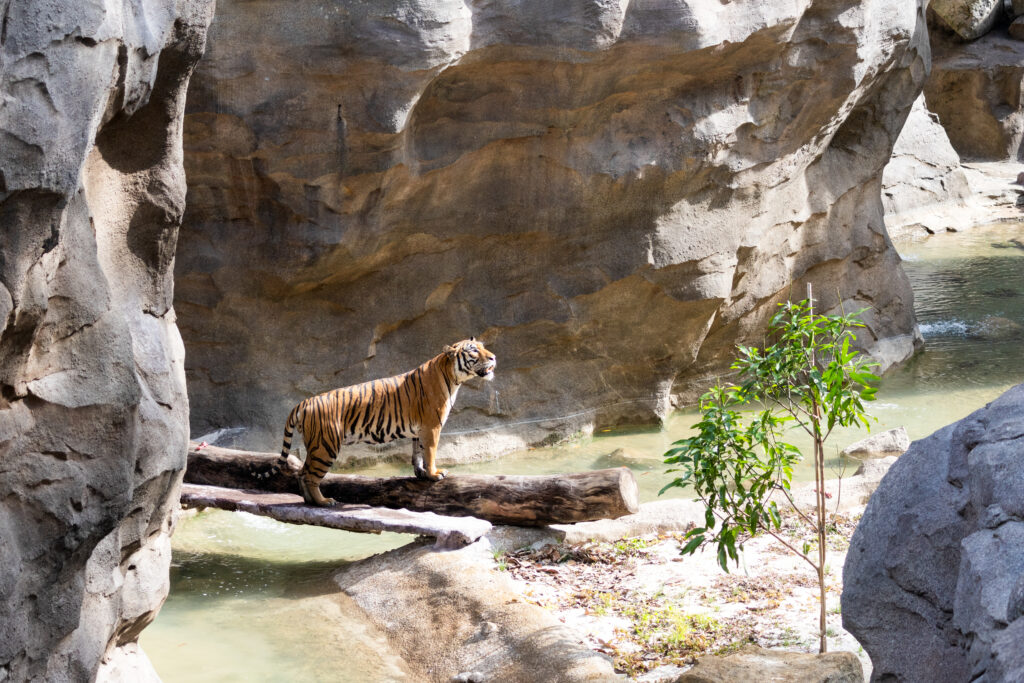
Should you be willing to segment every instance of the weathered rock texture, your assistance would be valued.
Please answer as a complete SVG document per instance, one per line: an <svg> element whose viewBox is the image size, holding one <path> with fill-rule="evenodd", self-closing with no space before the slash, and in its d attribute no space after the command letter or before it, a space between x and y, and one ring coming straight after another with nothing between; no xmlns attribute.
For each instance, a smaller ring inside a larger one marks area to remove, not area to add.
<svg viewBox="0 0 1024 683"><path fill-rule="evenodd" d="M352 564L334 576L337 583L365 611L372 622L384 631L405 660L417 668L418 680L444 683L451 681L539 681L565 683L580 681L619 681L623 678L615 674L611 658L584 646L581 634L557 619L551 612L524 600L507 573L496 572L489 543L486 539L465 548L440 554L428 547L411 545Z"/></svg>
<svg viewBox="0 0 1024 683"><path fill-rule="evenodd" d="M911 441L905 428L902 426L871 435L852 444L843 449L842 455L861 459L874 458L881 458L901 455L909 448Z"/></svg>
<svg viewBox="0 0 1024 683"><path fill-rule="evenodd" d="M915 444L896 462L873 495L853 537L845 565L842 604L843 625L861 642L873 661L872 681L972 680L997 681L1024 681L1021 637L1024 633L1024 426L1024 385L1019 385L983 409Z"/></svg>
<svg viewBox="0 0 1024 683"><path fill-rule="evenodd" d="M959 39L968 41L976 39L989 32L1004 15L1003 6L1005 0L931 0L929 7L931 14L942 26L955 34Z"/></svg>
<svg viewBox="0 0 1024 683"><path fill-rule="evenodd" d="M1009 37L1004 30L998 29L971 43L964 44L938 34L932 36L933 70L925 86L927 107L938 116L954 149L965 160L1024 160L1024 99L1021 94L1024 81L1024 43Z"/></svg>
<svg viewBox="0 0 1024 683"><path fill-rule="evenodd" d="M134 643L167 595L170 511L176 506L188 435L182 346L171 307L174 240L186 199L180 133L187 76L201 53L212 6L197 0L141 3L37 0L0 4L0 364L0 680L35 681L144 680L153 670Z"/></svg>
<svg viewBox="0 0 1024 683"><path fill-rule="evenodd" d="M743 683L753 681L765 683L862 683L864 679L862 667L855 654L848 652L831 652L823 654L813 654L764 649L755 645L748 645L737 652L724 656L707 655L699 658L695 666L677 678L674 683Z"/></svg>
<svg viewBox="0 0 1024 683"><path fill-rule="evenodd" d="M928 69L929 49L921 4L844 0L647 2L500 3L477 1L400 2L220 0L206 55L192 82L186 120L187 212L179 249L176 302L186 347L194 433L238 425L262 430L249 446L274 446L293 401L321 390L410 369L466 334L482 335L500 358L497 379L485 389L463 389L442 441L442 455L475 449L489 453L590 426L657 421L680 400L689 400L729 363L735 342L757 339L776 302L815 283L820 309L872 307L864 340L890 362L910 354L914 342L911 292L884 229L879 189L882 169Z"/></svg>
<svg viewBox="0 0 1024 683"><path fill-rule="evenodd" d="M883 172L882 198L888 232L894 237L903 232L922 230L933 233L953 229L961 229L977 221L977 214L971 211L971 189L960 161L936 115L928 110L923 95L918 97L895 144L892 157Z"/></svg>

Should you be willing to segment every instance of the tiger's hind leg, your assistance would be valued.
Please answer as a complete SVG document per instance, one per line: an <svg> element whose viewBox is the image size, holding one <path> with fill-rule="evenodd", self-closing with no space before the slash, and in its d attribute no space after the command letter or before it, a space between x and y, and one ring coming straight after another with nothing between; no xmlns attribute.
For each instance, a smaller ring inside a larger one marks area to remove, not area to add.
<svg viewBox="0 0 1024 683"><path fill-rule="evenodd" d="M426 478L426 470L424 467L424 451L423 446L419 438L412 438L412 465L416 478Z"/></svg>
<svg viewBox="0 0 1024 683"><path fill-rule="evenodd" d="M322 496L320 489L320 483L333 463L336 457L336 453L331 453L321 445L308 451L304 464L298 478L299 485L304 501L308 504L323 507L331 507L337 504L336 500Z"/></svg>

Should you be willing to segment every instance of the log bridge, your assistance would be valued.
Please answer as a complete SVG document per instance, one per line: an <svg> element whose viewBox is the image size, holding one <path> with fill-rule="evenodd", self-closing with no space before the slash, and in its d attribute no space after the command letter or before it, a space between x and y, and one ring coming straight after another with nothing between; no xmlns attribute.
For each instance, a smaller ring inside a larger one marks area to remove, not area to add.
<svg viewBox="0 0 1024 683"><path fill-rule="evenodd" d="M333 509L310 506L302 502L296 478L300 461L290 456L288 472L273 469L279 454L235 450L191 443L188 448L188 460L181 497L183 507L244 511L290 523L307 524L368 533L391 531L436 537L438 547L459 547L475 541L489 531L492 524L523 526L545 526L619 517L639 511L638 490L634 474L626 467L553 475L508 475L454 474L436 482L409 477L380 478L347 474L328 474L321 483L322 494L340 501Z"/></svg>

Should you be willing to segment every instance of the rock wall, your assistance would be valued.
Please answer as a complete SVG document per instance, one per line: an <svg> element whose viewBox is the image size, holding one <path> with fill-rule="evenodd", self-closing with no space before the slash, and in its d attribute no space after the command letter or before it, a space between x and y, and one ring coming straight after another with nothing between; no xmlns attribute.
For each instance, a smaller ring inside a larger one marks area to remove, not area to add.
<svg viewBox="0 0 1024 683"><path fill-rule="evenodd" d="M882 195L887 231L894 237L906 232L926 231L931 233L962 229L978 219L972 208L971 188L960 161L936 115L928 110L922 94L917 99L895 144L892 157L883 172Z"/></svg>
<svg viewBox="0 0 1024 683"><path fill-rule="evenodd" d="M843 574L845 583L842 598L843 625L861 642L873 662L872 681L978 680L991 681L1024 681L1024 659L1020 645L1024 628L1024 385L1017 386L978 412L912 445L883 478L852 538Z"/></svg>
<svg viewBox="0 0 1024 683"><path fill-rule="evenodd" d="M1024 98L1021 93L1024 82L1024 42L1009 37L1004 29L997 29L973 42L965 44L940 33L932 35L933 71L925 86L925 92L928 108L938 116L955 150L964 160L985 161L1009 160L1024 161Z"/></svg>
<svg viewBox="0 0 1024 683"><path fill-rule="evenodd" d="M245 446L275 447L289 407L307 394L413 368L452 341L471 334L482 336L499 357L497 379L484 389L463 389L442 445L442 457L478 451L489 453L599 425L657 422L679 401L690 400L729 364L735 342L755 340L776 302L815 284L820 309L872 307L864 340L888 363L908 356L915 342L911 291L884 229L879 189L882 169L929 68L929 48L921 3L841 0L655 2L587 0L565 3L458 1L365 3L343 0L326 7L318 1L220 0L207 51L188 96L185 142L189 194L176 271L176 306L185 342L194 434L233 426L253 429Z"/></svg>
<svg viewBox="0 0 1024 683"><path fill-rule="evenodd" d="M33 681L145 680L153 671L134 643L163 601L168 587L170 513L176 507L188 433L182 345L172 309L172 272L176 233L186 200L180 137L185 89L191 69L201 53L212 6L204 0L141 3L35 0L0 5L0 317L0 680Z"/></svg>

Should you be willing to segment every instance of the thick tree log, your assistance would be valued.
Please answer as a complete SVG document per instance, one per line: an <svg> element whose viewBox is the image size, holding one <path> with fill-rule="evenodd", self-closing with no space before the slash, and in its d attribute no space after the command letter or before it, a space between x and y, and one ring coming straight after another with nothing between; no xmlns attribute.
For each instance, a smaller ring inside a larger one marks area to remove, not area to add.
<svg viewBox="0 0 1024 683"><path fill-rule="evenodd" d="M636 479L629 468L610 469L554 475L451 475L440 481L434 482L408 477L377 478L358 475L327 475L321 485L323 494L343 503L430 512L452 516L472 516L497 524L536 526L620 517L639 511ZM189 448L185 481L189 483L239 489L257 489L270 492L299 493L295 475L299 462L292 457L290 472L273 472L272 467L278 458L276 454L232 450L192 443Z"/></svg>
<svg viewBox="0 0 1024 683"><path fill-rule="evenodd" d="M471 517L454 518L433 513L375 508L359 505L340 505L330 508L325 508L306 505L298 495L200 485L185 483L182 488L181 502L184 507L221 509L265 516L287 523L312 525L363 533L379 533L383 531L431 536L436 538L436 548L457 548L473 543L493 528L489 522Z"/></svg>

